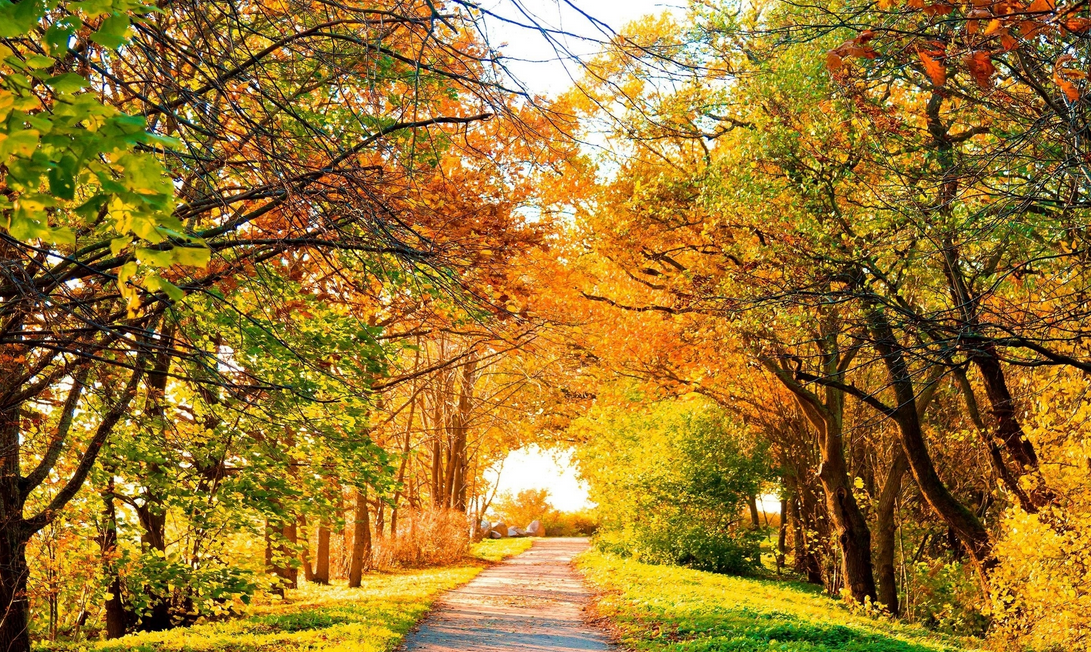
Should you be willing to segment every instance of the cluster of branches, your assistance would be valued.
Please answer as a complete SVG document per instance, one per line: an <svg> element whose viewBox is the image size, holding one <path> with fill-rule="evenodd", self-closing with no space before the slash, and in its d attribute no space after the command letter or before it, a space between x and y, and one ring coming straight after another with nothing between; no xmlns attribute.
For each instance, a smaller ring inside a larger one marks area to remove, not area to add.
<svg viewBox="0 0 1091 652"><path fill-rule="evenodd" d="M994 565L1000 502L1031 514L1064 513L1064 500L1042 471L1040 452L1028 436L1028 401L1015 389L1067 370L1080 375L1091 370L1088 343L1087 148L1080 117L1085 101L1075 73L1085 40L1078 8L1038 7L1022 11L1012 3L910 6L884 3L839 7L774 2L749 12L710 6L695 11L696 23L674 31L637 30L598 63L604 82L587 84L595 106L621 107L614 176L587 216L594 257L583 296L661 329L682 352L626 351L626 369L685 391L701 391L738 410L778 443L792 511L813 511L815 489L824 496L822 538L834 541L841 569L829 583L860 601L878 601L894 613L900 608L894 561L895 508L909 490L960 543L987 594ZM650 83L665 61L649 53L688 41L696 59L676 61L671 83ZM934 425L941 433L964 428L979 435L971 449L928 431ZM948 458L948 446L968 454L974 463ZM713 350L725 369L707 362ZM1057 61L1052 81L1042 70Z"/></svg>

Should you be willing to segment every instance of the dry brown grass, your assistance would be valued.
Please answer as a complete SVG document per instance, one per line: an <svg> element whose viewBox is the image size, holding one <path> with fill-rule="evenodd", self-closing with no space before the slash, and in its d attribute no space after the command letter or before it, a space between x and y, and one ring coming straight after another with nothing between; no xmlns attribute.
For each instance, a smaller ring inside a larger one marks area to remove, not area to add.
<svg viewBox="0 0 1091 652"><path fill-rule="evenodd" d="M464 513L453 510L425 510L417 512L406 511L399 514L399 524L397 536L377 539L374 543L372 558L373 567L379 569L416 568L456 564L467 555L469 543L469 524Z"/></svg>

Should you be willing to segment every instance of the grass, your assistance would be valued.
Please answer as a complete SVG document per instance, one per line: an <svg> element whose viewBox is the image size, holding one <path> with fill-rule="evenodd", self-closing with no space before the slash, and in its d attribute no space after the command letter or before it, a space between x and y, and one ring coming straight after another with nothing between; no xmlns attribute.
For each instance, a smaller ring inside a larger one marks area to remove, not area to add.
<svg viewBox="0 0 1091 652"><path fill-rule="evenodd" d="M623 646L636 651L691 652L958 652L971 649L972 642L934 634L922 628L851 613L844 605L808 585L725 576L675 567L647 565L590 550L578 559L579 569L599 591L598 612L614 622Z"/></svg>
<svg viewBox="0 0 1091 652"><path fill-rule="evenodd" d="M485 567L479 561L493 562L527 550L531 543L527 538L476 543L470 552L474 558L456 566L395 572L371 573L364 576L361 587L350 589L342 583L329 586L307 585L289 592L285 599L253 606L246 616L222 622L213 622L162 632L132 634L115 640L57 644L36 646L39 651L136 652L267 652L284 651L363 652L386 652L394 648L413 625L424 616L440 593L466 583Z"/></svg>
<svg viewBox="0 0 1091 652"><path fill-rule="evenodd" d="M498 562L505 558L519 554L529 549L533 543L533 539L527 538L506 538L504 539L486 539L471 546L471 553L475 558L491 562Z"/></svg>

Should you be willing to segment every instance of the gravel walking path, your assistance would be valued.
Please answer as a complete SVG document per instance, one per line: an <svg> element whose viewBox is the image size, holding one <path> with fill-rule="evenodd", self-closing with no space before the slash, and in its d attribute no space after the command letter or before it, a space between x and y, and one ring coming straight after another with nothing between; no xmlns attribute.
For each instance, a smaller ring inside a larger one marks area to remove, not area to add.
<svg viewBox="0 0 1091 652"><path fill-rule="evenodd" d="M587 539L536 539L530 550L483 571L471 582L446 594L416 629L407 636L401 648L405 652L547 652L604 651L613 650L605 634L586 622L583 611L592 596L571 564L573 557L588 547Z"/></svg>

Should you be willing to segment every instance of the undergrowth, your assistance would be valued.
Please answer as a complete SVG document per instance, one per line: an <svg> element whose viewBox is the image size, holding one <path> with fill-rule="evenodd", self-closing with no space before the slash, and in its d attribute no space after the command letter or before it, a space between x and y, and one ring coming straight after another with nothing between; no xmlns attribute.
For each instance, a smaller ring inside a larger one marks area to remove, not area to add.
<svg viewBox="0 0 1091 652"><path fill-rule="evenodd" d="M132 634L115 640L56 643L43 642L35 647L40 652L268 652L314 650L326 652L386 652L393 649L411 627L423 616L440 593L466 583L479 573L483 566L471 558L456 566L393 572L376 572L364 575L360 588L349 588L342 583L325 586L305 584L299 589L288 591L284 599L268 599L251 607L246 616L226 621L210 622L168 631ZM496 561L524 551L532 544L527 538L480 542L472 547L471 553L477 560Z"/></svg>

